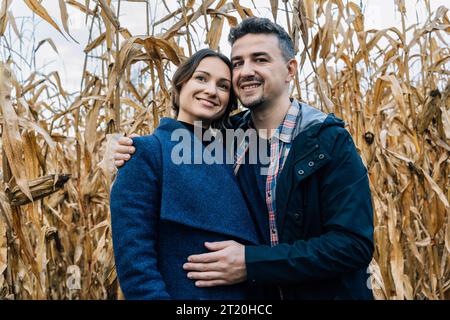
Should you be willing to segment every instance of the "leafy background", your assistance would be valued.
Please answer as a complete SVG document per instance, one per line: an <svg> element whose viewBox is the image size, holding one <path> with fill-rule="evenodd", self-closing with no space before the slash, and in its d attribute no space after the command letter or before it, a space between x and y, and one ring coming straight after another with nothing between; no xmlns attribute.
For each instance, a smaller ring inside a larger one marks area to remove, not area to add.
<svg viewBox="0 0 450 320"><path fill-rule="evenodd" d="M56 5L56 1L23 0L28 13L16 17L11 10L11 0L2 0L0 11L0 38L1 50L0 91L2 166L0 202L0 299L122 299L115 271L109 219L109 192L114 172L109 144L120 133L150 134L162 116L170 116L170 78L177 65L198 48L206 46L221 50L228 31L245 17L257 15L262 1L189 0L159 1L58 0L59 15L50 16L48 8ZM285 26L294 40L301 71L292 85L291 95L326 112L332 112L344 119L369 172L375 214L374 218L376 249L368 272L376 299L449 299L450 293L449 156L450 152L449 67L449 39L450 25L447 6L440 6L432 11L430 1L416 1L416 12L407 12L405 1L395 0L395 8L401 27L375 29L366 27L361 1L328 0L293 0L289 1L263 1L272 14L267 17ZM87 39L79 89L64 89L59 71L36 65L36 53L46 45L58 52L54 39L33 34L34 24L42 22L50 25L70 42L78 41L71 35L69 13L73 9L83 13ZM146 35L133 35L121 21L121 11L132 2L139 2L144 9L137 18L146 22ZM421 18L411 24L409 18L422 11Z"/></svg>

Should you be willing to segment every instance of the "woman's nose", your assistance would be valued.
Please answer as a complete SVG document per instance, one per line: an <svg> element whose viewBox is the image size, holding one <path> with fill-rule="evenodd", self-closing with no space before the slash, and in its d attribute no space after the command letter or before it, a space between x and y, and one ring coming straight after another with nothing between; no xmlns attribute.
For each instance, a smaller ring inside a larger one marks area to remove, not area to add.
<svg viewBox="0 0 450 320"><path fill-rule="evenodd" d="M204 89L205 93L209 94L210 95L216 95L217 89L216 85L214 85L216 84L211 82L206 84Z"/></svg>

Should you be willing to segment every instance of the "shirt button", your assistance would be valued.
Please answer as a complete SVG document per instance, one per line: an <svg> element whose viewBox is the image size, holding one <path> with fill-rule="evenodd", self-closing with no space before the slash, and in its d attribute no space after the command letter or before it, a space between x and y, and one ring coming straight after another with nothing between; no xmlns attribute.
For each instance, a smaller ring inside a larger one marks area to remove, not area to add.
<svg viewBox="0 0 450 320"><path fill-rule="evenodd" d="M298 174L301 175L305 174L304 173L304 170L298 170Z"/></svg>
<svg viewBox="0 0 450 320"><path fill-rule="evenodd" d="M275 234L276 233L276 229L272 227L271 230L271 232Z"/></svg>
<svg viewBox="0 0 450 320"><path fill-rule="evenodd" d="M324 160L324 154L319 154L318 158L322 160L323 158Z"/></svg>
<svg viewBox="0 0 450 320"><path fill-rule="evenodd" d="M294 216L295 220L299 220L299 219L301 215L299 213L295 213Z"/></svg>
<svg viewBox="0 0 450 320"><path fill-rule="evenodd" d="M308 166L313 167L314 166L314 162L312 161L311 160L308 164Z"/></svg>

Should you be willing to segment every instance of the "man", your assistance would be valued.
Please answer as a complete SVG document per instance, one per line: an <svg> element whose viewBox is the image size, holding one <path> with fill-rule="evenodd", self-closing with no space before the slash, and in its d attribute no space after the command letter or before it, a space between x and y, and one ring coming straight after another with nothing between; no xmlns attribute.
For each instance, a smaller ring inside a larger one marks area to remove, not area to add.
<svg viewBox="0 0 450 320"><path fill-rule="evenodd" d="M367 269L373 254L373 215L367 171L358 154L349 133L345 130L343 121L297 101L289 99L289 86L297 71L297 64L291 39L284 29L264 18L248 18L230 32L229 39L232 46L231 58L233 65L233 87L239 100L248 110L229 120L234 128L255 128L258 132L260 142L266 143L270 151L270 162L266 165L259 161L255 164L249 163L249 151L251 147L244 142L237 148L235 170L240 186L261 236L266 245L244 246L234 241L228 241L204 244L212 252L190 256L184 267L189 278L195 280L197 286L203 287L233 284L247 280L259 284L278 287L280 299L373 299L367 284L368 273ZM115 157L117 167L129 158L131 139L122 138Z"/></svg>

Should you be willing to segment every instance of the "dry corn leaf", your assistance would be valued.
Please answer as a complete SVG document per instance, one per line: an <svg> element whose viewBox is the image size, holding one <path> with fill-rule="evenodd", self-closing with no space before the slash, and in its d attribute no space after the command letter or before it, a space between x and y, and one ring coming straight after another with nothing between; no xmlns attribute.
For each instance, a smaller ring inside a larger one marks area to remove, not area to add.
<svg viewBox="0 0 450 320"><path fill-rule="evenodd" d="M11 11L8 11L8 20L14 32L19 40L21 40L22 36L17 26L15 18Z"/></svg>
<svg viewBox="0 0 450 320"><path fill-rule="evenodd" d="M37 45L34 51L37 52L40 47L45 43L49 43L53 50L57 53L58 53L58 51L56 47L56 46L51 38L47 38L42 40L37 44Z"/></svg>
<svg viewBox="0 0 450 320"><path fill-rule="evenodd" d="M90 15L95 15L94 11L90 10L88 6L81 4L78 2L74 0L65 0L67 4L68 4L87 14Z"/></svg>
<svg viewBox="0 0 450 320"><path fill-rule="evenodd" d="M7 233L6 224L3 220L3 216L0 216L0 277L6 269L8 264L7 257L8 246L7 243ZM2 287L1 285L0 288Z"/></svg>
<svg viewBox="0 0 450 320"><path fill-rule="evenodd" d="M20 190L32 201L32 196L27 184L25 174L25 164L22 157L23 149L19 128L17 115L13 107L10 99L11 89L11 71L4 65L0 64L0 106L3 117L3 128L2 143L11 171Z"/></svg>
<svg viewBox="0 0 450 320"><path fill-rule="evenodd" d="M116 30L118 30L120 27L120 23L116 15L111 8L105 1L106 0L98 0L98 2L100 6L102 9L102 17L106 17L109 22L113 25Z"/></svg>
<svg viewBox="0 0 450 320"><path fill-rule="evenodd" d="M68 15L67 8L65 0L59 0L59 4L61 16L62 24L63 22L63 27L66 32L70 37L73 40L78 44L78 41L72 37L72 36L69 31L68 22Z"/></svg>
<svg viewBox="0 0 450 320"><path fill-rule="evenodd" d="M84 51L85 53L89 53L91 51L95 48L102 44L105 41L106 37L106 32L103 32L102 34L92 41L85 47Z"/></svg>
<svg viewBox="0 0 450 320"><path fill-rule="evenodd" d="M50 16L45 8L43 7L39 1L35 0L24 0L25 4L35 13L50 24L64 36L62 32L58 26Z"/></svg>
<svg viewBox="0 0 450 320"><path fill-rule="evenodd" d="M277 18L278 8L278 0L270 0L271 10L274 21L276 22Z"/></svg>
<svg viewBox="0 0 450 320"><path fill-rule="evenodd" d="M0 36L3 36L5 32L7 24L9 17L7 13L8 13L8 9L12 2L12 0L4 0L3 2L2 0L2 5L0 11Z"/></svg>

